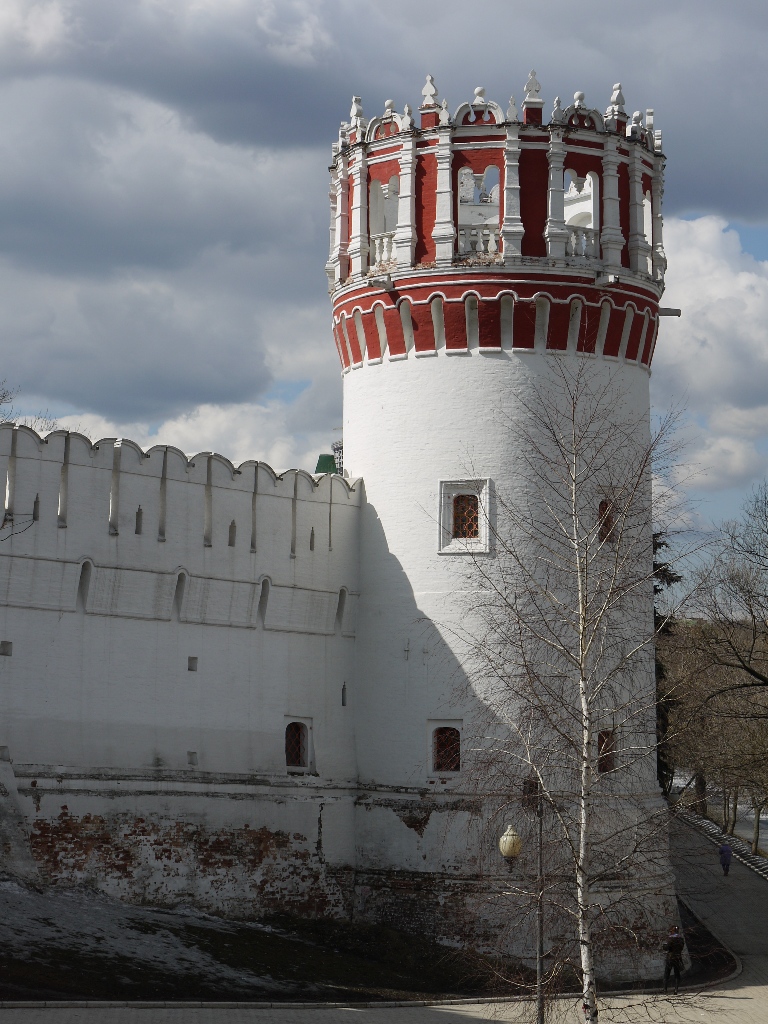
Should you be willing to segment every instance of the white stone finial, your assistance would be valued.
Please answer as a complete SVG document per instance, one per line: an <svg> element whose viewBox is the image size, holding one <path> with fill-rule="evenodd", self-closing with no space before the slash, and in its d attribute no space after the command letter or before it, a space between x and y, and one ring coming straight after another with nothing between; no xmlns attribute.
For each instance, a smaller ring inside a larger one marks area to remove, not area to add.
<svg viewBox="0 0 768 1024"><path fill-rule="evenodd" d="M558 95L555 99L551 119L555 123L561 123L564 118L564 112L561 106L561 100Z"/></svg>
<svg viewBox="0 0 768 1024"><path fill-rule="evenodd" d="M472 106L485 106L485 91L484 86L478 85L472 98Z"/></svg>
<svg viewBox="0 0 768 1024"><path fill-rule="evenodd" d="M578 91L574 93L574 104L576 108L582 108L585 104L585 95L583 91Z"/></svg>
<svg viewBox="0 0 768 1024"><path fill-rule="evenodd" d="M394 113L395 105L394 100L390 99L387 99L384 104L385 110L385 116L390 116Z"/></svg>
<svg viewBox="0 0 768 1024"><path fill-rule="evenodd" d="M410 130L413 126L412 109L410 105L406 103L404 109L404 113L402 117L401 124L402 130L405 131Z"/></svg>
<svg viewBox="0 0 768 1024"><path fill-rule="evenodd" d="M440 125L449 125L451 121L449 112L447 99L443 98L439 114L439 121Z"/></svg>
<svg viewBox="0 0 768 1024"><path fill-rule="evenodd" d="M512 95L509 101L509 105L506 113L506 117L507 121L517 121L519 117L514 95Z"/></svg>
<svg viewBox="0 0 768 1024"><path fill-rule="evenodd" d="M621 82L614 84L611 99L611 104L616 112L624 112L625 97L623 96Z"/></svg>
<svg viewBox="0 0 768 1024"><path fill-rule="evenodd" d="M649 107L646 111L646 127L649 132L653 133L654 129L654 109Z"/></svg>
<svg viewBox="0 0 768 1024"><path fill-rule="evenodd" d="M427 107L437 106L438 91L435 84L434 77L431 75L426 75L426 83L422 90L422 95L424 99L422 106Z"/></svg>
<svg viewBox="0 0 768 1024"><path fill-rule="evenodd" d="M627 137L634 139L640 139L642 136L643 128L641 111L634 111L631 122L627 127L626 132Z"/></svg>
<svg viewBox="0 0 768 1024"><path fill-rule="evenodd" d="M350 112L350 120L354 123L356 118L363 118L363 109L360 96L352 96L352 104Z"/></svg>
<svg viewBox="0 0 768 1024"><path fill-rule="evenodd" d="M540 100L541 85L537 80L535 70L531 70L525 86L525 100Z"/></svg>

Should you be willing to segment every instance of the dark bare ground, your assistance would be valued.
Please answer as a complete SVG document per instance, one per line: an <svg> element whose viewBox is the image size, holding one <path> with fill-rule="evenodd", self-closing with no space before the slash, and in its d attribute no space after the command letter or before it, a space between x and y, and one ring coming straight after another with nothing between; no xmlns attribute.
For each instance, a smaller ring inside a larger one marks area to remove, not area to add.
<svg viewBox="0 0 768 1024"><path fill-rule="evenodd" d="M531 991L533 976L512 963L488 957L471 957L385 926L357 925L334 921L310 921L284 917L258 924L226 921L185 908L170 910L126 905L85 888L36 892L14 882L0 884L0 999L275 1001L292 1000L357 1002L499 996ZM730 955L682 903L680 911L693 964L683 982L704 983L730 973L735 963Z"/></svg>

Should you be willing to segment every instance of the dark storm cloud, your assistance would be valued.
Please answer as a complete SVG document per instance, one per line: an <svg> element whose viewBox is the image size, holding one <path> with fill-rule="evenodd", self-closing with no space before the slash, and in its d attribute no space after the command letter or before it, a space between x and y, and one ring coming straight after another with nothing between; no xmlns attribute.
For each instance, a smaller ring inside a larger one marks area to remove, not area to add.
<svg viewBox="0 0 768 1024"><path fill-rule="evenodd" d="M325 221L326 163L318 150L307 152L287 164L271 151L258 153L242 147L221 147L202 133L190 134L170 109L141 101L122 91L96 89L92 84L47 78L0 88L0 215L0 251L40 268L65 273L105 273L119 265L178 267L203 248L216 244L256 253L275 249L277 244L306 247L308 238Z"/></svg>
<svg viewBox="0 0 768 1024"><path fill-rule="evenodd" d="M568 100L575 89L585 89L588 101L604 110L613 82L621 79L630 109L654 106L675 166L667 194L667 210L721 211L731 218L755 220L768 215L768 190L762 189L763 139L754 122L765 90L763 56L768 46L768 12L764 3L742 0L725 8L718 0L649 0L619 4L602 0L576 5L567 0L525 6L498 0L473 8L453 0L443 0L438 9L397 0L383 4L335 0L295 0L204 3L84 0L34 5L60 11L60 25L47 42L28 38L20 28L5 31L4 74L9 77L55 74L115 85L151 98L180 112L197 128L224 142L288 147L327 143L348 111L351 92L362 93L368 115L378 111L387 96L418 106L425 71L435 74L454 107L480 82L503 104L513 91L520 97L529 66L535 65L549 105L557 92Z"/></svg>
<svg viewBox="0 0 768 1024"><path fill-rule="evenodd" d="M513 92L520 103L528 70L536 67L547 107L583 88L589 104L604 110L615 81L622 81L629 111L654 106L669 158L665 212L718 213L728 219L768 221L768 191L764 187L765 144L760 127L768 30L767 5L744 0L727 8L710 0L522 4L491 0L474 7L452 0L436 4L331 0L4 0L0 9L0 329L4 375L53 408L64 405L120 423L185 418L226 437L226 409L256 401L267 403L251 421L260 432L248 457L294 433L330 432L340 421L338 370L329 331L323 269L328 239L327 163L340 120L347 119L352 92L362 95L367 117L380 111L386 98L418 107L425 73L433 73L452 110L481 85L503 105ZM743 382L723 375L700 382L696 402L717 387L735 407L745 385L748 402L759 401L757 374ZM717 326L701 343L717 346L726 327ZM685 242L689 245L717 243L702 231ZM739 281L729 255L720 276Z"/></svg>

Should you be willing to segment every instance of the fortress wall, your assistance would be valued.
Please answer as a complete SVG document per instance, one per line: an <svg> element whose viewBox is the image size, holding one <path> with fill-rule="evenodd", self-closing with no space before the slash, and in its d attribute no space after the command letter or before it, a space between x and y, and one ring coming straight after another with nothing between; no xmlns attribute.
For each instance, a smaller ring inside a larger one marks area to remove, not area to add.
<svg viewBox="0 0 768 1024"><path fill-rule="evenodd" d="M0 476L7 481L7 513L13 514L13 536L6 542L14 554L77 562L89 557L97 564L170 571L183 567L188 573L252 581L255 573L271 577L273 584L355 592L357 549L355 527L360 496L341 476L314 478L305 472L292 470L278 477L266 463L248 462L237 468L217 454L203 453L188 461L179 450L157 446L144 453L133 442L103 439L93 444L83 436L56 430L44 440L26 427L0 426ZM231 523L235 522L235 546L228 546ZM39 519L30 527L36 501ZM136 533L139 506L141 510L141 534ZM314 528L314 551L310 552L310 535Z"/></svg>
<svg viewBox="0 0 768 1024"><path fill-rule="evenodd" d="M29 821L31 850L44 881L88 883L126 900L172 905L182 901L234 917L257 918L270 913L295 913L310 916L350 917L355 854L352 824L352 798L345 788L324 786L317 780L273 782L263 779L197 773L196 777L164 769L127 775L94 770L78 774L70 770L55 774L38 765L16 767L20 801Z"/></svg>
<svg viewBox="0 0 768 1024"><path fill-rule="evenodd" d="M286 721L298 716L311 726L317 771L338 779L356 775L351 726L340 696L345 682L352 703L359 492L338 476L314 478L299 470L276 476L268 465L251 462L236 468L220 456L205 453L189 460L175 449L156 447L145 453L131 442L108 439L92 444L83 436L57 431L42 440L31 429L0 426L0 472L6 480L6 516L0 535L0 638L13 644L11 657L0 657L0 746L7 745L15 763L132 769L159 767L187 770L192 753L199 771L286 775L284 737Z"/></svg>

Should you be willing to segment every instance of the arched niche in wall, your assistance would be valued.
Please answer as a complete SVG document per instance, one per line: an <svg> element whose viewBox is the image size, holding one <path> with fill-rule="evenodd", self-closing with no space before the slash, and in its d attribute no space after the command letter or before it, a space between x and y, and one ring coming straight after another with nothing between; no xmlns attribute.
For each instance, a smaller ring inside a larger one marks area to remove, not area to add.
<svg viewBox="0 0 768 1024"><path fill-rule="evenodd" d="M184 599L186 591L187 575L186 571L180 570L177 575L172 606L172 617L174 621L181 621L184 603Z"/></svg>
<svg viewBox="0 0 768 1024"><path fill-rule="evenodd" d="M337 609L335 619L335 633L340 634L342 630L347 597L347 589L343 586L339 592L337 604Z"/></svg>
<svg viewBox="0 0 768 1024"><path fill-rule="evenodd" d="M400 184L399 176L393 175L387 183L376 179L371 181L369 192L369 212L370 262L373 267L390 263L396 259L396 250L394 237L398 219Z"/></svg>
<svg viewBox="0 0 768 1024"><path fill-rule="evenodd" d="M261 580L260 587L260 593L257 612L258 622L264 627L266 616L271 584L269 577L265 577Z"/></svg>
<svg viewBox="0 0 768 1024"><path fill-rule="evenodd" d="M570 236L566 244L566 254L572 256L599 257L600 203L598 174L591 171L581 178L573 170L566 167L564 174L564 210L566 227L570 229Z"/></svg>
<svg viewBox="0 0 768 1024"><path fill-rule="evenodd" d="M468 167L460 168L457 175L458 209L457 242L459 255L468 256L485 254L494 255L499 251L500 210L500 173L497 165L488 165L482 173L477 173Z"/></svg>
<svg viewBox="0 0 768 1024"><path fill-rule="evenodd" d="M78 611L83 613L87 611L87 606L88 596L93 570L93 564L89 559L85 559L81 565L76 600L76 606Z"/></svg>

